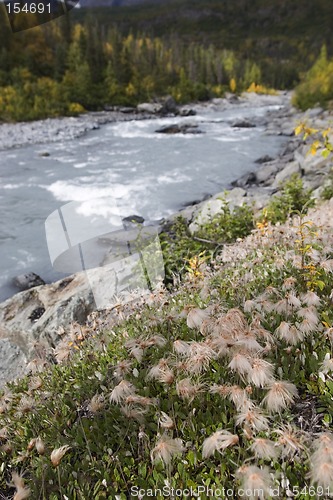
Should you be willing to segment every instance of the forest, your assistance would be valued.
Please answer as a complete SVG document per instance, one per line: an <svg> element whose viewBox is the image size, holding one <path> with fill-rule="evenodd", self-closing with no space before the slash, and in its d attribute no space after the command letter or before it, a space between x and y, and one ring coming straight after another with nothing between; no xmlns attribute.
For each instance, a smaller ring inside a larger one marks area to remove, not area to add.
<svg viewBox="0 0 333 500"><path fill-rule="evenodd" d="M111 105L133 106L142 101L150 101L169 94L181 103L223 96L226 91L241 92L251 87L264 91L271 89L293 89L301 83L301 91L295 102L302 108L319 103L325 104L331 100L330 57L333 51L332 37L333 9L331 2L320 0L315 3L303 0L297 3L273 1L269 2L240 0L233 2L210 0L197 0L193 2L177 0L158 5L143 5L127 8L109 8L75 9L67 15L47 23L36 26L36 15L17 15L17 28L23 31L11 33L4 5L0 6L0 121L20 121L80 113L86 110L99 110Z"/></svg>

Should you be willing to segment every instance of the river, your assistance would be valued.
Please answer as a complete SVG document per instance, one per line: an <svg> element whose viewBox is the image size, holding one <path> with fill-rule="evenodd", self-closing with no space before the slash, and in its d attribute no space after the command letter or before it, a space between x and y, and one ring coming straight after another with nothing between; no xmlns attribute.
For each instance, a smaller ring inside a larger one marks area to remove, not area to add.
<svg viewBox="0 0 333 500"><path fill-rule="evenodd" d="M205 105L196 106L197 115L185 118L173 117L110 123L79 138L0 151L0 300L4 300L17 291L12 283L13 276L30 271L36 272L48 283L64 276L52 269L45 237L45 221L52 212L71 201L80 202L86 216L93 218L109 212L122 217L134 214L142 215L146 220L154 220L166 217L194 200L198 200L227 188L233 180L256 168L255 160L264 155L277 156L287 138L265 134L266 112L281 109L282 100L272 98L261 103L251 100L237 104ZM166 135L154 132L160 127L175 123L198 125L202 133ZM232 127L233 122L245 118L257 125L251 128ZM43 156L46 151L49 156Z"/></svg>

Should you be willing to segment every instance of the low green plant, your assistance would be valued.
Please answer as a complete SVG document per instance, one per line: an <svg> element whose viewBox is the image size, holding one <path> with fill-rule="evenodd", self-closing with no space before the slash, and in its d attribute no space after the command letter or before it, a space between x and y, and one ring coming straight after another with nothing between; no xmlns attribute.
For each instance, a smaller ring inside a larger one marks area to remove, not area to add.
<svg viewBox="0 0 333 500"><path fill-rule="evenodd" d="M165 268L166 283L173 283L174 276L182 276L186 271L187 264L191 258L203 252L206 256L211 254L211 249L208 244L194 239L189 229L187 220L184 217L180 216L176 218L174 222L161 233L160 238Z"/></svg>
<svg viewBox="0 0 333 500"><path fill-rule="evenodd" d="M221 245L232 242L249 234L254 228L254 217L253 208L245 203L241 206L237 206L232 210L228 202L224 197L222 206L220 211L203 224L192 234L189 228L188 222L182 217L177 217L174 223L161 234L161 241L166 271L166 279L170 284L174 275L181 276L186 272L188 262L197 255L200 254L210 260Z"/></svg>
<svg viewBox="0 0 333 500"><path fill-rule="evenodd" d="M293 174L282 186L279 194L272 197L271 201L268 204L262 211L257 221L261 224L268 222L275 224L278 222L285 222L289 216L296 212L301 212L306 213L309 208L314 206L315 200L311 198L311 190L304 188L302 180L298 174Z"/></svg>
<svg viewBox="0 0 333 500"><path fill-rule="evenodd" d="M214 215L196 231L196 235L198 238L207 239L219 245L232 242L239 238L242 238L248 235L254 228L254 212L252 207L245 203L240 206L230 207L230 203L224 198L222 198L222 206L218 213Z"/></svg>

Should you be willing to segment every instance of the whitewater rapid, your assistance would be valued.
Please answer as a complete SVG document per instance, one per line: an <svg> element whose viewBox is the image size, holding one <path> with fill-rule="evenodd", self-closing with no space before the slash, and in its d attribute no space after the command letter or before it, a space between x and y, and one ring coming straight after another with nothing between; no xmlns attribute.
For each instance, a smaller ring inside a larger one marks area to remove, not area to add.
<svg viewBox="0 0 333 500"><path fill-rule="evenodd" d="M53 211L72 201L80 202L80 210L91 223L101 217L124 217L134 214L140 215L148 221L166 217L191 202L223 190L234 180L256 168L255 160L264 155L277 156L287 138L266 135L265 131L267 111L279 110L284 103L280 100L273 98L260 104L251 102L231 105L214 104L197 106L197 115L185 118L173 117L110 123L81 137L38 145L33 145L0 152L0 300L4 300L16 291L11 282L13 277L24 272L35 271L46 281L52 281L63 276L52 269L46 243L44 223L47 218ZM175 123L197 125L202 133L166 135L154 132L161 127ZM257 126L250 128L233 127L234 122L245 118Z"/></svg>

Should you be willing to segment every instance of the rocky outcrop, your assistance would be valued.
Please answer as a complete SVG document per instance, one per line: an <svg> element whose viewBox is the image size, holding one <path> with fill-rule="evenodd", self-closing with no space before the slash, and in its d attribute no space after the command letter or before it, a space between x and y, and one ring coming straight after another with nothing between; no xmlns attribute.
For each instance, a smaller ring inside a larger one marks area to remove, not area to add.
<svg viewBox="0 0 333 500"><path fill-rule="evenodd" d="M136 109L140 113L147 113L153 115L167 116L172 115L179 115L179 110L177 104L172 96L167 96L167 97L157 102L147 103L142 103L138 105Z"/></svg>
<svg viewBox="0 0 333 500"><path fill-rule="evenodd" d="M172 125L167 125L160 128L155 131L156 133L169 134L202 134L203 132L204 131L200 130L197 124L170 124Z"/></svg>
<svg viewBox="0 0 333 500"><path fill-rule="evenodd" d="M160 109L160 114L166 116L171 114L175 115L179 113L178 107L173 97L171 96L167 96L164 101L163 100L161 111Z"/></svg>
<svg viewBox="0 0 333 500"><path fill-rule="evenodd" d="M21 291L30 289L37 286L44 285L45 285L45 283L43 279L39 276L33 272L29 272L21 275L16 276L13 280L15 286Z"/></svg>
<svg viewBox="0 0 333 500"><path fill-rule="evenodd" d="M35 358L43 358L52 346L56 345L59 340L58 332L59 327L67 325L73 322L84 324L88 315L96 308L93 294L85 273L81 272L49 285L42 285L26 291L21 292L0 304L0 385L20 375L25 371L27 364Z"/></svg>
<svg viewBox="0 0 333 500"><path fill-rule="evenodd" d="M137 111L141 113L146 113L151 114L153 115L158 114L161 112L163 105L160 103L142 103L137 106Z"/></svg>
<svg viewBox="0 0 333 500"><path fill-rule="evenodd" d="M255 163L260 164L262 164L270 162L274 160L273 158L268 155L265 155L261 157L256 160L255 159Z"/></svg>

